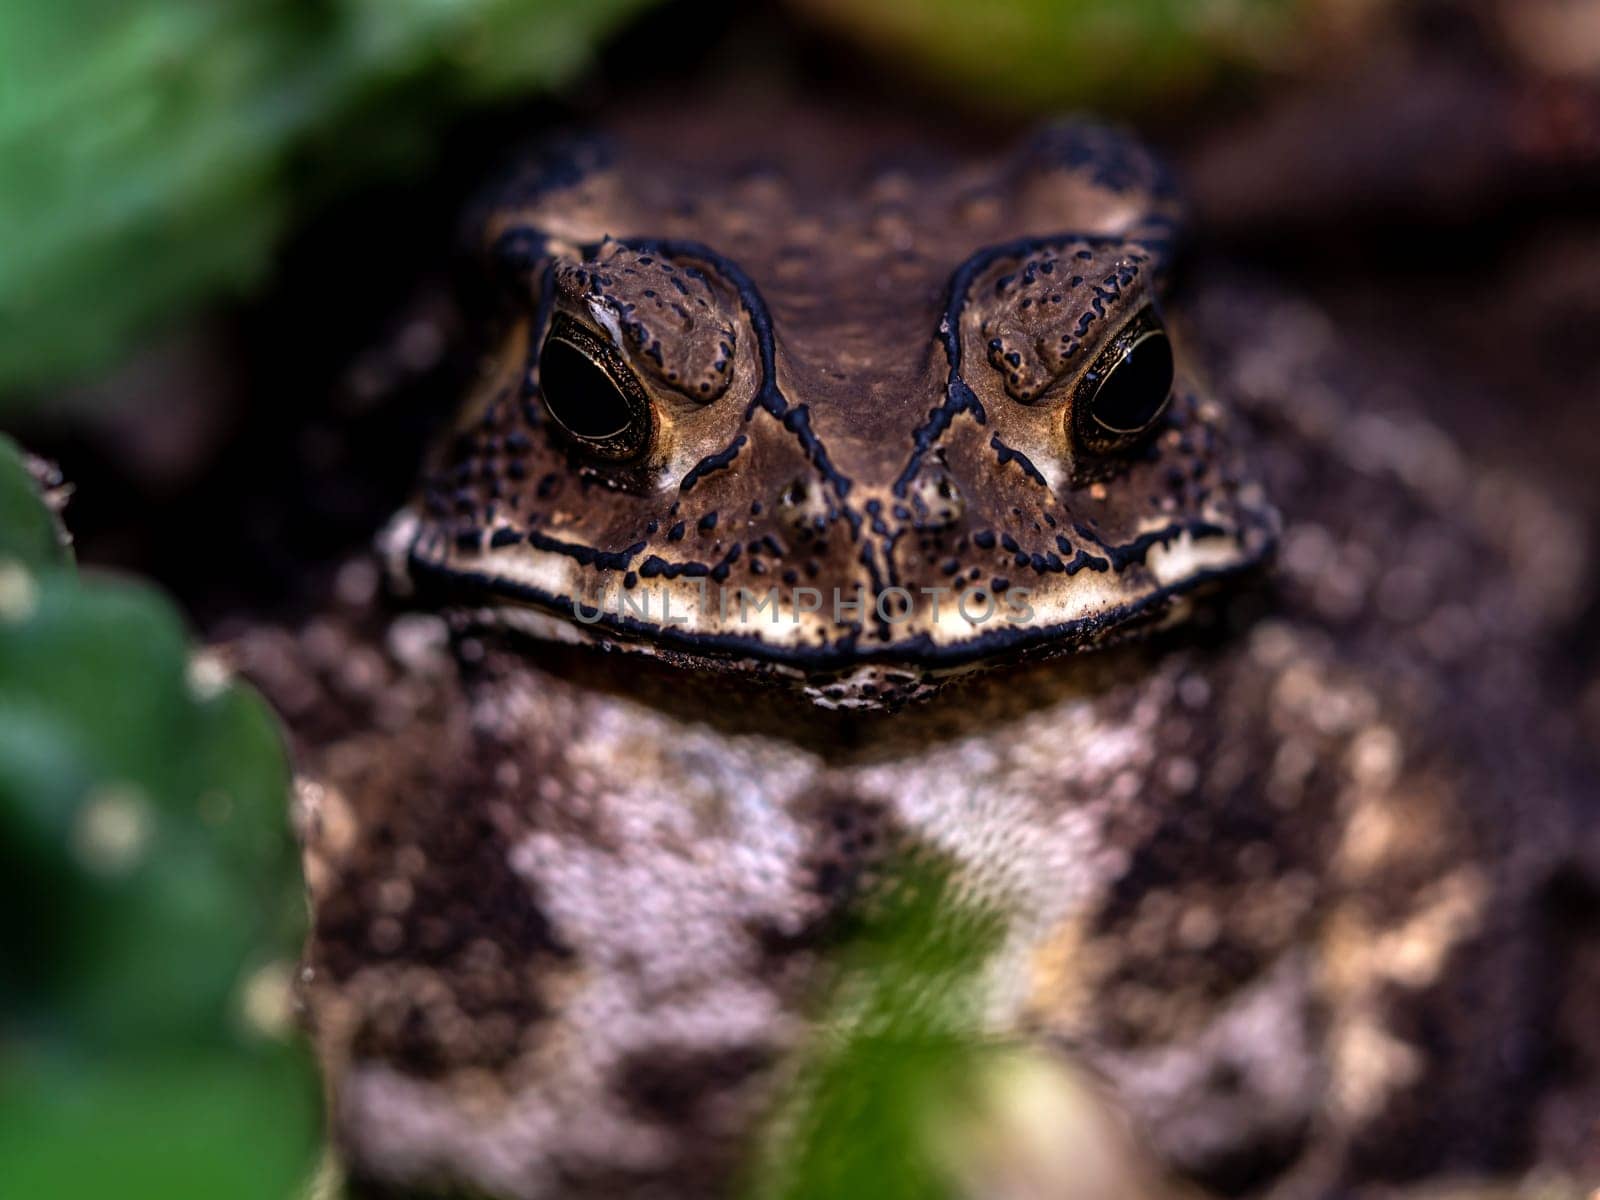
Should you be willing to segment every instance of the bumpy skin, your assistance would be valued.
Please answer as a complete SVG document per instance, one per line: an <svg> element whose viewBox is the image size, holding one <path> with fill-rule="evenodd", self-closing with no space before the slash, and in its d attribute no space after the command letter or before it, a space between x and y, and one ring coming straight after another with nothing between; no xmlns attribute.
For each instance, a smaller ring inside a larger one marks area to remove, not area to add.
<svg viewBox="0 0 1600 1200"><path fill-rule="evenodd" d="M482 252L505 274L510 317L500 350L430 470L417 503L396 521L387 548L415 584L496 607L499 617L546 636L584 637L656 655L693 656L693 667L804 680L824 703L882 705L921 691L942 675L1007 654L1060 653L1168 619L1194 589L1259 562L1271 547L1275 515L1240 463L1224 411L1183 371L1161 429L1125 454L1089 453L1079 432L1079 382L1106 343L1145 307L1157 304L1173 250L1177 206L1160 168L1137 146L1093 126L1051 126L1011 155L969 167L889 171L856 186L810 192L770 171L729 177L640 158L602 141L559 143L509 186L485 223ZM619 466L588 458L555 433L540 403L539 346L557 316L611 339L651 395L656 436L640 460ZM757 615L743 600L772 590L777 608ZM821 593L820 609L807 612L802 586ZM952 593L979 589L964 611ZM860 613L833 604L866 596Z"/></svg>
<svg viewBox="0 0 1600 1200"><path fill-rule="evenodd" d="M1049 257L1156 279L1174 233L1171 196L1143 154L1109 133L1057 129L1003 164L879 177L841 200L765 174L688 187L666 167L566 147L493 212L486 243L513 262L508 339L387 548L446 617L346 604L298 635L254 636L238 650L295 726L314 919L304 999L330 1077L339 1140L361 1179L531 1197L720 1195L810 1028L841 914L903 856L936 851L1007 925L985 977L985 1027L1098 1072L1162 1166L1225 1194L1319 1195L1382 1181L1579 1159L1595 1094L1573 972L1546 905L1586 892L1567 724L1541 682L1545 638L1576 601L1581 533L1526 487L1483 473L1345 357L1316 313L1274 294L1208 283L1193 294L1171 419L1141 455L1085 474L1028 405L1093 347L1063 355L997 276ZM889 572L906 581L1028 572L1060 615L1029 642L975 643L972 629L805 626L792 641L731 641L706 617L682 635L562 621L562 601L595 603L599 578L689 560L753 571L763 538L776 542L769 567L834 587ZM524 375L550 305L592 303L615 313L624 344L661 349L650 383L723 390L707 405L652 390L670 435L640 475L586 464L546 429ZM698 234L725 265L695 280L699 305L657 313L664 263L641 243ZM969 283L983 299L956 322L1001 349L953 361L941 316ZM1068 573L1034 559L1058 532L1111 569ZM818 538L802 542L778 502L797 480ZM911 498L931 470L951 484L931 518ZM527 637L529 631L648 650L653 660ZM1277 566L1240 577L1281 531ZM1169 629L1106 646L1154 615ZM1220 580L1229 585L1196 610L1180 600ZM1043 483L991 444L1020 448Z"/></svg>

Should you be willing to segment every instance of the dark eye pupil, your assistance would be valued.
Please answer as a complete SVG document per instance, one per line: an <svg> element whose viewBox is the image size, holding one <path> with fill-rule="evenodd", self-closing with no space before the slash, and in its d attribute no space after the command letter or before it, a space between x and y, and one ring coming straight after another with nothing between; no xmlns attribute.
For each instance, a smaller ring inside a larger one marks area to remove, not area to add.
<svg viewBox="0 0 1600 1200"><path fill-rule="evenodd" d="M1153 421L1165 404L1174 380L1174 362L1169 340L1163 332L1156 330L1141 336L1116 363L1098 388L1091 403L1091 415L1098 424L1112 433L1129 433L1141 431Z"/></svg>
<svg viewBox="0 0 1600 1200"><path fill-rule="evenodd" d="M620 436L628 429L633 415L628 401L604 369L569 342L551 337L544 346L539 359L540 385L546 407L555 420L576 437L598 441Z"/></svg>

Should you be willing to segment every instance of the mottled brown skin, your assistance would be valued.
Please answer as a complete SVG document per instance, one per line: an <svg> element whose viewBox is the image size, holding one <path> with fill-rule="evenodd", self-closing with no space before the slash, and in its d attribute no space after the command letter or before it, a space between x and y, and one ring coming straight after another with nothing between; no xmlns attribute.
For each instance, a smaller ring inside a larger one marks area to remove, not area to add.
<svg viewBox="0 0 1600 1200"><path fill-rule="evenodd" d="M770 169L732 175L655 160L597 140L556 144L508 186L484 223L482 253L506 276L507 322L497 354L432 465L417 502L394 522L386 547L410 582L493 607L499 619L537 632L692 659L691 666L802 681L824 703L891 705L947 675L1009 654L1062 653L1174 618L1194 589L1257 564L1271 548L1276 516L1240 462L1225 411L1182 369L1163 420L1127 445L1110 446L1091 428L1081 382L1129 322L1162 299L1178 208L1162 171L1138 146L1094 126L1062 123L989 163L880 171L869 180L812 189ZM623 463L596 456L561 435L541 401L539 348L562 321L611 344L649 396L653 431L642 451ZM777 621L740 603L776 588ZM834 612L833 596L869 598L864 613ZM951 589L982 592L964 620ZM800 586L820 592L821 612L806 612Z"/></svg>
<svg viewBox="0 0 1600 1200"><path fill-rule="evenodd" d="M806 192L803 176L682 174L630 151L518 181L488 219L485 243L509 271L505 338L385 549L417 606L396 616L366 602L369 565L353 564L343 602L300 634L252 637L239 651L294 726L314 917L304 994L351 1168L371 1185L462 1187L510 1197L717 1196L748 1151L818 1010L843 913L908 858L937 854L1008 930L984 977L984 1028L1098 1075L1160 1169L1227 1195L1315 1196L1438 1175L1512 1173L1535 1159L1582 1168L1596 1092L1570 942L1551 936L1550 897L1587 896L1568 725L1541 676L1549 632L1577 602L1582 533L1525 485L1483 474L1348 357L1315 312L1272 292L1201 280L1188 298L1174 401L1159 430L1133 454L1096 461L1071 442L1072 373L1095 349L1064 353L984 266L961 323L987 347L962 358L987 422L959 411L918 458L915 433L947 398L948 359L937 328L950 274L982 247L1030 236L1015 264L1097 238L1093 269L1133 275L1123 317L1159 289L1171 253L1172 197L1143 153L1112 135L1080 129L995 161ZM604 554L715 562L768 536L780 545L767 569L852 587L875 567L909 583L1025 571L1017 558L1053 541L1046 513L1076 548L1127 545L1149 519L1205 523L1214 554L1166 559L1164 580L1136 553L1106 572L1026 571L1051 606L1098 617L993 649L965 629L805 626L806 657L757 639L731 646L704 613L677 639L573 624L557 602L598 598L602 568L547 575L528 532ZM584 459L540 419L537 381L525 388L547 270L556 304L616 306L622 348L661 345L638 361L664 433L645 460L622 468ZM683 312L655 313L662 265L604 236L701 240L743 267L765 296L786 412L804 404L823 455L759 402L758 335L728 280L706 270ZM684 491L692 466L744 436L735 456ZM994 435L1028 454L1042 485L989 446ZM797 481L812 539L781 503ZM500 583L561 580L543 599ZM1249 574L1279 538L1276 566Z"/></svg>

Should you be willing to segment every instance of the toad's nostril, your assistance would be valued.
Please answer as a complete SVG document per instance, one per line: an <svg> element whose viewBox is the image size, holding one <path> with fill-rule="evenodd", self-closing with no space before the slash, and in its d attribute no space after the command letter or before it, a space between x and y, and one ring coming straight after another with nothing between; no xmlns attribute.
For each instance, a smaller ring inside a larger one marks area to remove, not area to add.
<svg viewBox="0 0 1600 1200"><path fill-rule="evenodd" d="M960 490L947 473L940 471L918 477L907 498L911 501L917 528L925 530L941 530L957 523L965 511L965 500Z"/></svg>
<svg viewBox="0 0 1600 1200"><path fill-rule="evenodd" d="M777 508L781 518L791 530L804 539L825 534L829 512L825 498L811 481L796 479L785 487L779 495Z"/></svg>

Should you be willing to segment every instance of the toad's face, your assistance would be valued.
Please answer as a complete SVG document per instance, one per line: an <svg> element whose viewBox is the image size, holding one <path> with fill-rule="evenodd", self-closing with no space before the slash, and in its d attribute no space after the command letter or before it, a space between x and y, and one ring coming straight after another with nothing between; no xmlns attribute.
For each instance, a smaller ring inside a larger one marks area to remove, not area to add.
<svg viewBox="0 0 1600 1200"><path fill-rule="evenodd" d="M552 146L492 207L482 244L509 281L511 318L479 384L440 446L419 494L386 535L408 578L545 638L594 641L686 662L793 678L821 703L888 704L951 674L1022 654L1077 651L1175 617L1198 588L1259 563L1273 543L1274 515L1232 446L1227 406L1205 392L1163 316L1162 295L1176 229L1176 204L1163 174L1138 146L1096 126L1052 125L1002 160L934 172L882 171L842 194L772 173L716 174L647 161L588 140Z"/></svg>

